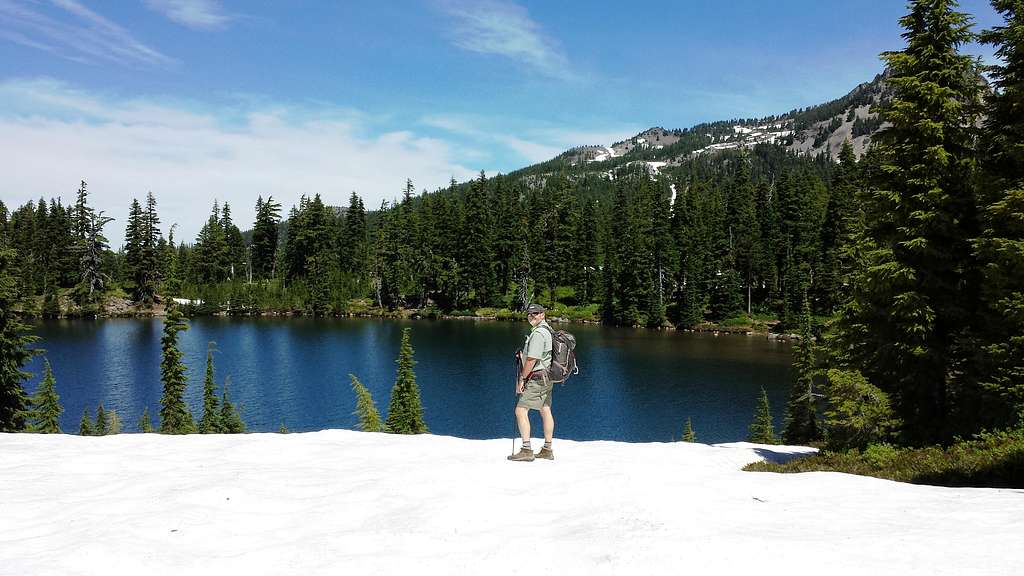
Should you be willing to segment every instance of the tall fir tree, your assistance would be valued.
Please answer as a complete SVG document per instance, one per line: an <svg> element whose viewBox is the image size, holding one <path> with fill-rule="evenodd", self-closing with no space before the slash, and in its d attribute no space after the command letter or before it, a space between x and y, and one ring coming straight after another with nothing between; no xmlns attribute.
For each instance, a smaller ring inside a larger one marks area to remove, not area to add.
<svg viewBox="0 0 1024 576"><path fill-rule="evenodd" d="M982 171L979 190L980 230L974 246L983 275L980 295L982 307L977 322L978 346L981 351L981 381L986 401L979 413L986 416L982 424L1001 427L1024 419L1024 5L1014 0L995 0L991 3L1004 19L1002 24L982 33L982 41L994 47L1003 64L988 68L996 90L988 96L984 127L980 140Z"/></svg>
<svg viewBox="0 0 1024 576"><path fill-rule="evenodd" d="M188 434L196 431L192 416L184 400L187 379L184 365L181 360L182 354L178 348L178 333L189 328L178 306L172 306L165 319L161 341L162 352L161 369L161 380L163 387L160 415L160 432L166 434Z"/></svg>
<svg viewBox="0 0 1024 576"><path fill-rule="evenodd" d="M280 213L281 205L273 200L273 196L269 196L265 202L260 196L257 201L255 221L251 239L251 262L253 277L259 279L273 278L275 257L278 245L278 232L280 221Z"/></svg>
<svg viewBox="0 0 1024 576"><path fill-rule="evenodd" d="M410 340L410 328L403 329L399 356L396 362L398 366L396 381L392 389L387 419L385 423L385 428L388 432L402 434L419 434L429 432L423 417L423 409L413 369L415 362L413 356L414 352Z"/></svg>
<svg viewBox="0 0 1024 576"><path fill-rule="evenodd" d="M865 226L858 239L861 262L852 282L852 296L839 323L843 352L871 383L894 395L897 409L904 422L903 440L913 445L949 441L957 434L974 432L970 423L976 415L956 413L955 408L974 395L966 333L977 311L978 288L969 239L977 236L976 203L972 186L975 164L974 146L979 99L979 83L974 59L959 53L959 47L972 39L969 16L955 11L953 0L913 0L908 14L900 20L908 46L902 51L882 54L890 69L891 98L879 109L880 117L891 125L872 137L882 161L877 181L860 195Z"/></svg>
<svg viewBox="0 0 1024 576"><path fill-rule="evenodd" d="M56 389L56 382L49 360L44 360L44 377L36 394L32 400L33 409L32 414L33 421L30 426L30 431L40 433L62 433L59 422L60 416L63 412Z"/></svg>
<svg viewBox="0 0 1024 576"><path fill-rule="evenodd" d="M465 264L465 282L472 288L474 295L474 303L479 306L493 305L497 290L497 285L494 264L495 257L494 242L494 225L487 190L485 174L481 171L479 177L472 182L465 203L465 228L463 234L463 256Z"/></svg>
<svg viewBox="0 0 1024 576"><path fill-rule="evenodd" d="M15 314L13 306L17 297L15 279L12 269L16 254L14 250L7 248L0 248L0 432L19 432L25 428L25 413L28 406L28 398L22 384L32 375L22 369L38 351L29 348L29 345L37 341L37 337L26 334L28 328Z"/></svg>
<svg viewBox="0 0 1024 576"><path fill-rule="evenodd" d="M800 338L795 348L794 366L797 376L791 388L784 420L783 440L787 444L793 445L804 444L817 440L819 436L817 420L817 410L816 395L813 389L815 367L813 337L810 306L808 299L805 296L802 314Z"/></svg>

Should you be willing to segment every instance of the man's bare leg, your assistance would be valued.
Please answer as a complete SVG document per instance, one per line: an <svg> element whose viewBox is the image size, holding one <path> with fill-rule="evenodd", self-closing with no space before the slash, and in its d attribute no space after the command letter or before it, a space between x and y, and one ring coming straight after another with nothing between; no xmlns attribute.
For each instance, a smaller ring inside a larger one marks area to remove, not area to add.
<svg viewBox="0 0 1024 576"><path fill-rule="evenodd" d="M540 410L543 426L545 442L549 444L553 441L554 421L550 406L543 406Z"/></svg>
<svg viewBox="0 0 1024 576"><path fill-rule="evenodd" d="M521 436L522 441L526 443L530 441L530 423L528 414L529 410L525 407L517 406L515 409L515 415L517 423Z"/></svg>

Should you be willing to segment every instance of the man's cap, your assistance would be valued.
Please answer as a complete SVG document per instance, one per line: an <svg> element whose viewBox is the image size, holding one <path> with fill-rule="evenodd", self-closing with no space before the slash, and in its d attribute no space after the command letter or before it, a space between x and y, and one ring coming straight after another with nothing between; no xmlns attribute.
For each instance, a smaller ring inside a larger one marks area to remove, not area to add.
<svg viewBox="0 0 1024 576"><path fill-rule="evenodd" d="M545 308L539 304L534 303L529 305L527 309L527 314L536 314L545 312Z"/></svg>

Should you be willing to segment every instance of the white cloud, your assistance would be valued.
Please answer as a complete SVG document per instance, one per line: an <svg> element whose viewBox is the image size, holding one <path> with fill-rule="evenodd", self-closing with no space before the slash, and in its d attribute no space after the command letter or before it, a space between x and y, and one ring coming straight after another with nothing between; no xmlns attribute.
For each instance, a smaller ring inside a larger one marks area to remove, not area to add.
<svg viewBox="0 0 1024 576"><path fill-rule="evenodd" d="M0 171L6 176L2 200L11 208L30 200L62 196L65 202L72 201L80 179L87 180L94 205L117 219L106 228L113 247L123 240L126 213L132 197L142 197L150 190L156 195L165 233L172 223L179 223L175 238L193 242L215 199L230 202L236 222L244 229L252 224L256 195L272 195L288 209L302 195L319 193L327 204L346 205L352 190L360 194L369 209L399 196L407 176L419 189L443 187L452 176L464 181L477 172L454 161L449 143L406 131L372 133L373 126L358 114L328 109L306 113L284 106L265 106L255 109L218 109L215 114L197 112L194 106L101 96L74 89L56 81L19 81L0 82ZM241 119L228 125L217 119L229 116Z"/></svg>
<svg viewBox="0 0 1024 576"><path fill-rule="evenodd" d="M544 75L564 79L574 79L575 74L570 67L567 58L554 41L544 36L540 27L529 15L526 9L511 2L455 0L441 2L442 7L454 20L454 43L461 48L478 53L500 55L519 62Z"/></svg>
<svg viewBox="0 0 1024 576"><path fill-rule="evenodd" d="M146 5L152 9L161 13L171 20L188 27L198 29L216 29L225 26L232 18L224 13L219 1L215 0L146 0Z"/></svg>
<svg viewBox="0 0 1024 576"><path fill-rule="evenodd" d="M38 4L18 2L11 0L0 0L0 37L25 46L46 51L77 62L95 64L112 62L123 66L166 66L172 64L174 60L147 46L135 38L125 29L84 6L76 0L50 0L51 4L63 11L60 18L50 16L38 9Z"/></svg>

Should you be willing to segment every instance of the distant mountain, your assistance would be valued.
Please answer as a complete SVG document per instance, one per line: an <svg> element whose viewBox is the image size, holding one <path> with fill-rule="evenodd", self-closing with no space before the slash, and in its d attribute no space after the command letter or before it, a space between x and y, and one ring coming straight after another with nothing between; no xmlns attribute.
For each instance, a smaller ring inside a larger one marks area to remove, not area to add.
<svg viewBox="0 0 1024 576"><path fill-rule="evenodd" d="M881 100L885 92L885 74L879 74L870 82L860 84L844 96L826 103L760 119L739 119L701 124L688 129L669 130L661 127L653 127L625 140L609 145L587 145L574 148L549 161L523 169L520 173L537 173L555 165L575 167L584 171L609 171L619 166L639 161L646 162L654 170L673 165L694 156L732 149L749 148L759 144L778 144L792 151L813 156L826 153L836 159L844 140L849 139L858 157L864 153L872 136L882 128L882 122L877 114L871 112L871 106Z"/></svg>

